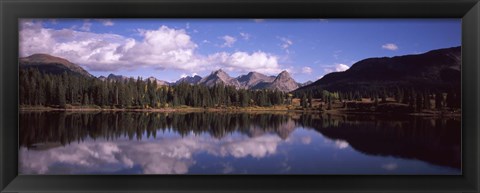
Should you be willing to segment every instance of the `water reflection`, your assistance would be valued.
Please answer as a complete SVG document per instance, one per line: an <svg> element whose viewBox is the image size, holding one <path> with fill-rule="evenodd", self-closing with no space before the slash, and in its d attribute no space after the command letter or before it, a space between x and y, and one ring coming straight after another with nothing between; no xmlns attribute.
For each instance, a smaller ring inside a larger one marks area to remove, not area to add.
<svg viewBox="0 0 480 193"><path fill-rule="evenodd" d="M330 174L345 173L349 174L392 173L433 173L460 174L460 121L453 119L441 119L410 117L340 116L300 114L210 113L157 113L123 112L74 113L52 112L21 112L20 117L20 130L19 173L24 174L89 174L93 173L106 174L173 174L196 173L309 173Z"/></svg>

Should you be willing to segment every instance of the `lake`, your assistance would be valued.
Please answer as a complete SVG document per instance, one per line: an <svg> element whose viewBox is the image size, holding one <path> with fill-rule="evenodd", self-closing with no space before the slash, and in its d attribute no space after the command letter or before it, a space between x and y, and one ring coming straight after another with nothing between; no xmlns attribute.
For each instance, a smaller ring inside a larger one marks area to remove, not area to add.
<svg viewBox="0 0 480 193"><path fill-rule="evenodd" d="M461 175L461 118L439 118L412 116L362 115L341 115L289 113L284 112L270 113L198 112L193 113L121 112L64 112L60 111L36 112L21 111L19 117L19 174L438 174Z"/></svg>

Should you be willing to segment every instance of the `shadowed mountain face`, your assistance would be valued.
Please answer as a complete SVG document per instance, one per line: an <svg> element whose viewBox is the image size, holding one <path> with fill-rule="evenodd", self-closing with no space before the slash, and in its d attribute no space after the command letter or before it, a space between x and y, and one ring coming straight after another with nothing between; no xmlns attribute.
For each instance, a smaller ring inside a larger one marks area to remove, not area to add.
<svg viewBox="0 0 480 193"><path fill-rule="evenodd" d="M287 71L282 71L275 79L273 82L265 86L265 88L273 90L279 90L285 92L289 92L294 90L298 88L300 86L299 85L290 75Z"/></svg>
<svg viewBox="0 0 480 193"><path fill-rule="evenodd" d="M109 80L118 81L122 81L127 80L130 78L122 75L109 74L107 78Z"/></svg>
<svg viewBox="0 0 480 193"><path fill-rule="evenodd" d="M366 59L353 64L351 68L343 72L336 72L325 75L324 77L309 85L296 90L303 91L317 87L331 91L345 91L391 87L395 86L402 87L410 87L422 89L426 88L430 89L460 87L461 75L461 47L453 47L444 49L430 51L422 54L391 57L373 58Z"/></svg>
<svg viewBox="0 0 480 193"><path fill-rule="evenodd" d="M251 89L262 83L270 83L274 81L275 79L275 77L271 76L267 76L263 74L256 72L251 72L246 75L242 75L237 78L237 79L243 88Z"/></svg>
<svg viewBox="0 0 480 193"><path fill-rule="evenodd" d="M89 77L93 77L93 76L77 64L72 63L67 60L62 58L56 57L46 54L36 54L23 58L19 58L19 62L20 68L26 69L31 68L37 68L40 72L44 73L57 74L57 75L62 74L65 72L68 74L84 76Z"/></svg>
<svg viewBox="0 0 480 193"><path fill-rule="evenodd" d="M175 84L185 83L190 84L196 84L203 78L197 75L194 76L190 76L184 77L176 81Z"/></svg>
<svg viewBox="0 0 480 193"><path fill-rule="evenodd" d="M197 83L200 84L210 87L211 87L215 85L220 84L231 86L233 86L237 88L241 88L240 83L235 79L231 77L225 72L221 69L211 73L210 75L203 78Z"/></svg>

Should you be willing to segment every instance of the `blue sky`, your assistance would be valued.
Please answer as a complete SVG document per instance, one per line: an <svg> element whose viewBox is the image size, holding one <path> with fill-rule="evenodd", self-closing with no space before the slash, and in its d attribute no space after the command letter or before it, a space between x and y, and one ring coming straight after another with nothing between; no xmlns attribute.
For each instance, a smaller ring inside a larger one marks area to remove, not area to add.
<svg viewBox="0 0 480 193"><path fill-rule="evenodd" d="M129 76L155 77L162 80L175 81L182 76L196 74L206 77L211 71L222 68L233 77L252 71L256 71L269 75L276 75L283 70L288 70L297 82L313 81L330 72L346 70L354 63L365 58L391 56L422 53L430 50L461 45L461 19L283 19L129 19L54 19L32 20L25 19L20 21L20 56L26 56L36 53L45 53L65 58L82 66L95 76L106 75L111 73Z"/></svg>

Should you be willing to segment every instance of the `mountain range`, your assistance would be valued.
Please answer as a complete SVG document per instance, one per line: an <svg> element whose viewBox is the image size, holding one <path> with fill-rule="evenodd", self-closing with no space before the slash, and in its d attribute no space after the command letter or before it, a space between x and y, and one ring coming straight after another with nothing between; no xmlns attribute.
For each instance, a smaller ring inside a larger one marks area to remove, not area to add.
<svg viewBox="0 0 480 193"><path fill-rule="evenodd" d="M235 78L232 77L227 73L221 69L214 71L209 75L203 78L197 75L184 77L174 82L169 82L152 77L147 78L146 80L155 81L159 85L177 85L181 83L204 85L210 87L220 84L236 87L238 89L268 89L275 90L275 89L286 92L292 91L304 85L311 83L310 81L305 83L297 83L290 75L287 71L283 71L277 76L269 76L256 72L250 72L245 75L241 75ZM24 69L29 68L35 68L44 73L57 74L61 74L65 72L68 74L83 76L91 78L96 78L78 65L70 62L68 60L46 54L35 54L30 56L19 59L20 67ZM103 76L98 77L99 80L106 81L124 81L129 79L130 77L121 75L109 74L107 77Z"/></svg>
<svg viewBox="0 0 480 193"><path fill-rule="evenodd" d="M158 79L154 77L149 77L149 81L156 81L158 85L176 85L182 83L206 85L210 87L219 84L233 86L239 89L265 89L278 90L286 92L302 93L322 89L330 91L356 91L397 87L425 89L431 90L438 89L461 88L461 46L434 50L420 54L390 57L372 58L368 58L360 61L354 64L346 71L329 73L320 79L314 82L299 83L294 80L287 71L283 71L276 76L269 76L256 72L251 72L234 78L221 69L214 71L210 74L204 77L196 75L184 77L174 82L169 82ZM65 59L45 54L36 54L19 59L20 68L35 68L44 73L61 74L65 72L69 74L83 76L92 78L96 78L78 65L70 62ZM103 80L125 80L129 78L125 76L111 74L107 77L102 76L97 78Z"/></svg>

